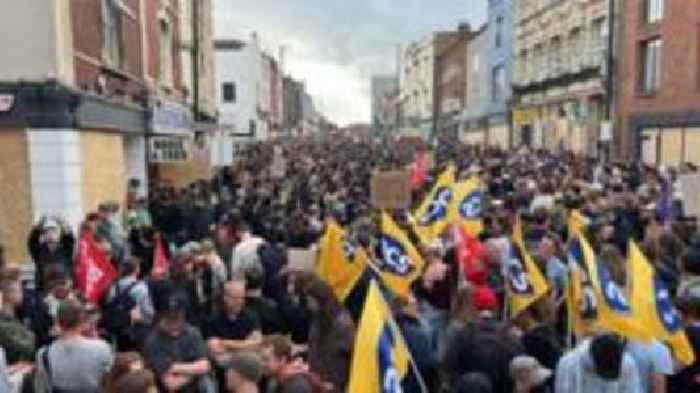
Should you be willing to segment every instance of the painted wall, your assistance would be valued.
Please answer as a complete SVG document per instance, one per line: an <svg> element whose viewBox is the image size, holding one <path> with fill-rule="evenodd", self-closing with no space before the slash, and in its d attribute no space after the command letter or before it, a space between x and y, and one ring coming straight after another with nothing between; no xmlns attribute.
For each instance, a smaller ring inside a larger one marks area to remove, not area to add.
<svg viewBox="0 0 700 393"><path fill-rule="evenodd" d="M82 169L82 182L83 206L86 214L96 210L99 204L109 201L118 202L123 207L126 200L126 194L127 184L124 147L124 139L121 135L87 131L81 130L80 135L81 149L83 162Z"/></svg>
<svg viewBox="0 0 700 393"><path fill-rule="evenodd" d="M7 260L11 263L22 263L28 260L28 252L26 248L27 237L32 223L32 199L30 193L30 174L27 135L24 129L14 129L0 131L0 146L2 146L2 154L0 154L0 243L4 245Z"/></svg>
<svg viewBox="0 0 700 393"><path fill-rule="evenodd" d="M233 132L242 134L249 132L249 125L251 120L258 122L257 112L258 94L261 72L259 67L260 61L260 49L256 40L251 40L238 50L217 48L216 54L217 105L220 113L219 123L226 127L232 127ZM224 103L223 98L223 84L227 82L234 82L236 87L236 101L232 103ZM262 138L258 125L256 138Z"/></svg>
<svg viewBox="0 0 700 393"><path fill-rule="evenodd" d="M0 25L4 31L0 38L0 48L2 48L2 67L0 67L0 80L44 80L51 76L67 84L72 84L74 79L73 72L72 40L70 18L70 1L46 0L24 0L13 1L11 6L5 6L0 13Z"/></svg>

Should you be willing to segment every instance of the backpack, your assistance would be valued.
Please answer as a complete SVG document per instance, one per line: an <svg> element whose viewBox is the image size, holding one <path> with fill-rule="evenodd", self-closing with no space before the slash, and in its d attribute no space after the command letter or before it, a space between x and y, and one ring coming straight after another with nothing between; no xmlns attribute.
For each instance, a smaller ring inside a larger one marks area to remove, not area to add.
<svg viewBox="0 0 700 393"><path fill-rule="evenodd" d="M113 298L104 304L101 323L103 328L112 335L126 335L130 331L131 325L131 312L137 304L135 300L130 295L131 290L139 283L135 281L124 289L120 290L118 281L114 287L115 292Z"/></svg>

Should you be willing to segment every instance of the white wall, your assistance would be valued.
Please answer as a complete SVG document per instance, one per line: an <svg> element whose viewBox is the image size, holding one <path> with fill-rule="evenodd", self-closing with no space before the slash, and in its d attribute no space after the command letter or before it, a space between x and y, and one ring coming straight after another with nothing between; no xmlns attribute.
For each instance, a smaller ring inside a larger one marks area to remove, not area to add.
<svg viewBox="0 0 700 393"><path fill-rule="evenodd" d="M83 218L81 141L79 131L72 129L28 129L28 135L32 204L35 222L43 214L62 214L75 229Z"/></svg>
<svg viewBox="0 0 700 393"><path fill-rule="evenodd" d="M5 2L0 13L0 25L4 34L0 34L0 47L2 51L0 69L0 80L44 80L50 75L67 84L72 84L74 80L72 41L69 1L55 0L24 0L18 1Z"/></svg>
<svg viewBox="0 0 700 393"><path fill-rule="evenodd" d="M239 50L223 49L216 49L216 69L217 105L220 113L218 122L225 127L233 125L233 131L237 133L248 133L251 118L257 122L258 87L260 79L260 49L254 44L249 44ZM236 103L223 103L223 87L224 82L234 82L236 86ZM258 124L256 138L261 138L261 125Z"/></svg>

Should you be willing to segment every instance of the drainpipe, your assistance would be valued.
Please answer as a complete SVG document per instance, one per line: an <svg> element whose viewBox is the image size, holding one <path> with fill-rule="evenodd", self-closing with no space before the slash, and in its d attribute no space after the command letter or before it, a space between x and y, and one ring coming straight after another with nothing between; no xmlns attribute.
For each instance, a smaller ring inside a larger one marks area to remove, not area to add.
<svg viewBox="0 0 700 393"><path fill-rule="evenodd" d="M615 130L613 117L614 111L614 95L615 60L614 56L615 34L615 22L616 14L615 12L616 4L615 0L608 0L609 11L608 15L608 42L606 80L606 120L609 121L613 129L612 141L616 139L614 128ZM603 145L603 154L605 160L610 160L611 141L606 141Z"/></svg>
<svg viewBox="0 0 700 393"><path fill-rule="evenodd" d="M199 0L192 0L192 54L193 100L193 114L195 122L200 121L200 95L199 76L200 78L199 61L200 47L199 43L200 33L200 26L199 17L200 13L199 6L202 2Z"/></svg>

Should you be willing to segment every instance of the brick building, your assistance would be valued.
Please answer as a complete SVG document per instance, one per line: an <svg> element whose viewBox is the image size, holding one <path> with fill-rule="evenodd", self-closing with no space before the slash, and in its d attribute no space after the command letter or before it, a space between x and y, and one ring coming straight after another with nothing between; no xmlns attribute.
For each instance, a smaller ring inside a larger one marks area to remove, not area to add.
<svg viewBox="0 0 700 393"><path fill-rule="evenodd" d="M683 0L645 0L625 2L624 17L621 21L619 78L618 119L615 138L617 153L626 158L638 157L651 164L676 165L686 161L700 164L700 32L700 7Z"/></svg>
<svg viewBox="0 0 700 393"><path fill-rule="evenodd" d="M157 112L164 102L180 103L183 99L181 68L178 60L179 40L179 13L177 0L76 0L64 1L24 0L4 9L0 16L6 34L0 36L0 44L6 56L0 66L0 197L0 242L6 245L10 261L21 262L26 260L26 237L33 222L45 214L62 214L76 227L86 213L95 210L100 203L111 200L125 203L129 178L138 179L142 186L139 192L144 194L147 181L146 158L147 134L161 126L155 119L165 119L164 124L173 124L173 119L183 118L182 112L168 117Z"/></svg>
<svg viewBox="0 0 700 393"><path fill-rule="evenodd" d="M441 132L449 128L456 130L458 126L458 116L466 105L467 89L467 45L472 35L471 27L467 23L459 26L458 31L440 32L435 33L434 104L433 112L434 130Z"/></svg>

